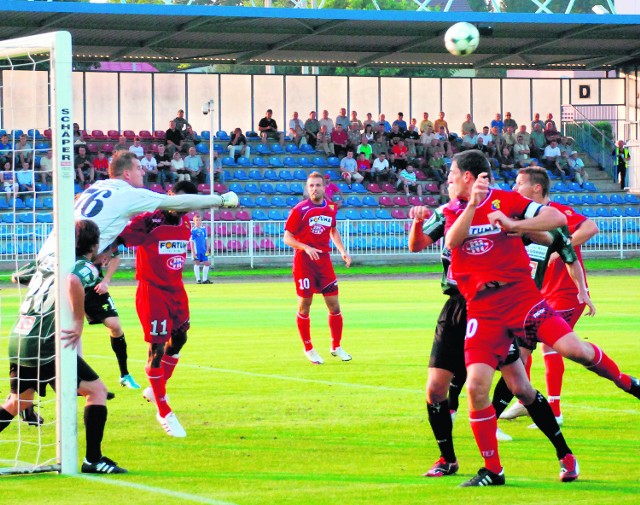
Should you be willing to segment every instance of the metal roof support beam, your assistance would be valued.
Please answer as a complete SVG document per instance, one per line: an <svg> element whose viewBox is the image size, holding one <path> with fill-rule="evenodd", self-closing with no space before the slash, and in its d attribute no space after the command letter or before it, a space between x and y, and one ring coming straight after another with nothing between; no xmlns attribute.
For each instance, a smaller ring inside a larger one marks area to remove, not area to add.
<svg viewBox="0 0 640 505"><path fill-rule="evenodd" d="M534 4L538 6L538 11L537 9L536 14L543 13L553 14L553 12L547 7L551 2L551 0L545 0L544 4L541 4L539 0L531 0Z"/></svg>
<svg viewBox="0 0 640 505"><path fill-rule="evenodd" d="M358 61L355 68L359 69L379 59L401 52L408 50L420 45L425 44L426 40L422 38L417 38L406 43L390 49L389 51L374 54L374 55L362 59Z"/></svg>
<svg viewBox="0 0 640 505"><path fill-rule="evenodd" d="M615 65L635 58L640 57L640 48L630 53L627 53L621 56L616 57L612 59L610 57L600 58L596 60L587 66L585 70L593 70L601 67L604 65L610 65L615 66Z"/></svg>

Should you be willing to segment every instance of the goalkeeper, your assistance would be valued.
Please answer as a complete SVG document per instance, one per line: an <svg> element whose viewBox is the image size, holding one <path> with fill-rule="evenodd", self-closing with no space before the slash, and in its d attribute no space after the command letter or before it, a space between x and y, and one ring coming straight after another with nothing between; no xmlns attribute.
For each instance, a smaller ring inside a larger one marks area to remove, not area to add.
<svg viewBox="0 0 640 505"><path fill-rule="evenodd" d="M37 270L30 283L30 289L21 307L19 318L9 337L10 373L11 394L0 409L0 431L4 430L19 412L32 406L35 392L44 398L47 384L55 388L56 366L55 354L54 255L49 255L40 259ZM86 455L81 469L83 473L107 474L124 473L128 471L102 454L101 445L107 417L107 388L96 373L79 355L77 361L78 394L85 397L84 421L86 436ZM83 329L85 288L96 285L99 281L99 273L93 262L97 255L100 233L96 224L90 220L76 221L76 261L68 280L68 285L73 324L70 329L62 330L61 338L67 346L78 347Z"/></svg>

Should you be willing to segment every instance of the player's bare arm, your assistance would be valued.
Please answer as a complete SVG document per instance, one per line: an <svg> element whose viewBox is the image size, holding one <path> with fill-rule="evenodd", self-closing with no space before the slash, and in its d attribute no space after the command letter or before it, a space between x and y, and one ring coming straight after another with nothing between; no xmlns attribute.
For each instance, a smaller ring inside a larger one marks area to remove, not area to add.
<svg viewBox="0 0 640 505"><path fill-rule="evenodd" d="M72 317L72 324L70 328L62 330L61 339L65 342L64 346L69 347L76 348L80 341L82 333L84 321L84 288L79 278L75 275L71 274L68 280L68 287L70 298Z"/></svg>
<svg viewBox="0 0 640 505"><path fill-rule="evenodd" d="M121 261L119 256L108 257L110 258L106 264L106 269L104 275L103 280L99 283L94 288L97 293L101 295L107 293L109 289L110 283L113 276L119 267Z"/></svg>
<svg viewBox="0 0 640 505"><path fill-rule="evenodd" d="M589 309L585 316L595 317L596 311L595 306L591 300L589 295L589 291L586 285L584 271L579 261L574 262L566 265L568 272L578 289L578 301L587 305L588 309Z"/></svg>
<svg viewBox="0 0 640 505"><path fill-rule="evenodd" d="M419 252L421 251L433 243L433 241L429 236L424 234L422 225L425 219L428 219L431 215L431 210L425 206L413 206L409 212L409 217L414 219L409 234L408 245L410 252Z"/></svg>
<svg viewBox="0 0 640 505"><path fill-rule="evenodd" d="M505 216L503 212L499 211L494 211L488 215L490 221L494 226L498 226L505 231L511 233L526 233L540 231L548 231L561 226L567 225L566 216L556 209L552 207L545 206L541 208L537 216L529 219L517 220Z"/></svg>
<svg viewBox="0 0 640 505"><path fill-rule="evenodd" d="M158 209L165 210L187 211L213 207L237 207L239 202L237 195L233 192L229 192L222 195L201 195L185 194L168 196L158 205Z"/></svg>
<svg viewBox="0 0 640 505"><path fill-rule="evenodd" d="M345 249L342 241L341 236L337 228L333 227L330 232L332 240L336 246L336 247L340 253L343 260L347 268L350 267L351 261L351 257L347 253Z"/></svg>
<svg viewBox="0 0 640 505"><path fill-rule="evenodd" d="M583 222L580 225L573 233L571 242L574 247L579 246L585 243L599 232L598 226L595 222L590 219L588 219Z"/></svg>
<svg viewBox="0 0 640 505"><path fill-rule="evenodd" d="M301 242L296 239L291 232L285 230L283 239L284 243L296 249L304 250L307 255L314 261L319 259L319 255L323 252L320 250L315 248Z"/></svg>

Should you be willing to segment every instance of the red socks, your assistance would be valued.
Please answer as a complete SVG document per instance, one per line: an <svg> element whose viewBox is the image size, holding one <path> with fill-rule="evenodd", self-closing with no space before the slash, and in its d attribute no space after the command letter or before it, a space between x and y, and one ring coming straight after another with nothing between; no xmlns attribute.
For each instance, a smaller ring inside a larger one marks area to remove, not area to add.
<svg viewBox="0 0 640 505"><path fill-rule="evenodd" d="M152 388L156 401L158 412L163 418L171 412L171 409L166 400L166 383L163 368L147 368L145 370Z"/></svg>
<svg viewBox="0 0 640 505"><path fill-rule="evenodd" d="M547 398L555 417L561 416L560 400L562 387L562 383L564 371L564 362L562 356L554 351L552 350L547 353L543 350L543 357L545 365L545 374L547 389Z"/></svg>
<svg viewBox="0 0 640 505"><path fill-rule="evenodd" d="M161 365L164 372L165 384L172 376L174 370L178 363L179 359L179 355L172 356L164 354L161 361Z"/></svg>
<svg viewBox="0 0 640 505"><path fill-rule="evenodd" d="M297 312L297 316L296 320L299 333L301 338L303 342L305 351L310 351L313 347L311 340L310 329L310 319L309 314L305 316Z"/></svg>
<svg viewBox="0 0 640 505"><path fill-rule="evenodd" d="M589 343L593 348L595 352L594 360L588 365L586 367L598 375L612 381L620 388L628 392L631 387L631 378L629 375L621 373L616 363L612 360L596 345Z"/></svg>
<svg viewBox="0 0 640 505"><path fill-rule="evenodd" d="M343 318L340 312L336 314L329 313L328 318L328 322L330 330L332 341L332 350L340 346L342 336L343 326Z"/></svg>
<svg viewBox="0 0 640 505"><path fill-rule="evenodd" d="M502 467L498 452L498 443L496 438L497 422L494 406L490 406L480 411L470 411L469 414L471 427L478 447L482 456L485 461L485 467L493 473L501 473Z"/></svg>

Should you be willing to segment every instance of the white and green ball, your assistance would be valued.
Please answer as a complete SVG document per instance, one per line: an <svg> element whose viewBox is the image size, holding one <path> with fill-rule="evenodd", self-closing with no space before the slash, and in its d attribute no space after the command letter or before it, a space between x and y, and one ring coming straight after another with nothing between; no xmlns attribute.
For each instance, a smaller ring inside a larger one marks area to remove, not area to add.
<svg viewBox="0 0 640 505"><path fill-rule="evenodd" d="M474 52L478 46L480 39L480 35L476 26L466 22L460 22L451 26L446 32L444 37L446 49L452 54L456 56L465 56Z"/></svg>

